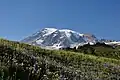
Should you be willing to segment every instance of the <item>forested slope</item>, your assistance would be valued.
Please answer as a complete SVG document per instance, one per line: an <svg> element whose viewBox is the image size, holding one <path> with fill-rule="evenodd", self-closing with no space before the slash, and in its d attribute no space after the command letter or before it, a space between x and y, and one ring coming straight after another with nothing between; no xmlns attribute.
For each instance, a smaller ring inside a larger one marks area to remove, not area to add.
<svg viewBox="0 0 120 80"><path fill-rule="evenodd" d="M69 51L59 50L48 50L42 49L38 47L22 43L0 39L0 80L117 80L117 79L119 80L120 74L120 60L112 57L108 58L100 56L90 55L92 54L86 54L78 52Z"/></svg>
<svg viewBox="0 0 120 80"><path fill-rule="evenodd" d="M101 57L111 58L118 59L120 60L120 46L108 45L107 45L104 43L98 43L100 42L97 43L93 45L88 44L81 46L80 45L77 49L75 48L68 48L70 47L63 49L63 50L75 52L87 54L96 56Z"/></svg>

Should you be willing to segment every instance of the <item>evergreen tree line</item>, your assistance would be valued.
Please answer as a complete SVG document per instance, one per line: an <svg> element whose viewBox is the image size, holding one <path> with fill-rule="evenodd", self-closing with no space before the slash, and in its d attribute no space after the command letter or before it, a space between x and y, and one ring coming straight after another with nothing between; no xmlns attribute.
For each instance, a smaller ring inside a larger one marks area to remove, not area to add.
<svg viewBox="0 0 120 80"><path fill-rule="evenodd" d="M63 48L62 50L70 51L77 52L81 53L94 55L97 56L111 58L120 59L120 49L119 51L120 48L117 48L120 46L108 45L104 44L106 43L99 43L99 42L93 45L90 45L89 43L85 45L81 46L78 46L78 48L74 47L75 48L66 47L68 48Z"/></svg>

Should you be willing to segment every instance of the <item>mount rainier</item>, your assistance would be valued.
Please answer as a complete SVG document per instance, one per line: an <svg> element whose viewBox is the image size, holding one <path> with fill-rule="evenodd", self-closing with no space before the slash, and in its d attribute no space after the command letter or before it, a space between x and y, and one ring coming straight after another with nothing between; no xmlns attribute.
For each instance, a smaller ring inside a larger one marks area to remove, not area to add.
<svg viewBox="0 0 120 80"><path fill-rule="evenodd" d="M34 45L41 46L39 47L51 48L56 49L70 47L74 47L79 45L83 45L87 43L93 44L97 42L98 41L96 37L94 35L90 34L82 34L78 32L73 31L68 29L61 29L61 30L53 28L45 28L28 37L21 41L22 42Z"/></svg>

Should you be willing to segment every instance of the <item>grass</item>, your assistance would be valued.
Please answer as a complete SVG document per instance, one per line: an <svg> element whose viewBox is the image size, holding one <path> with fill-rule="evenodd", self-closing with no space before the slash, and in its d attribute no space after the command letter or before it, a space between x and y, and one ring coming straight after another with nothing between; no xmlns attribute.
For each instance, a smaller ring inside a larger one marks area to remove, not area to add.
<svg viewBox="0 0 120 80"><path fill-rule="evenodd" d="M119 79L120 75L120 60L110 57L110 58L92 55L90 54L86 54L78 52L67 51L61 50L50 50L42 49L39 47L17 42L1 39L0 40L0 79L7 80L19 80L17 79L24 80L110 80Z"/></svg>

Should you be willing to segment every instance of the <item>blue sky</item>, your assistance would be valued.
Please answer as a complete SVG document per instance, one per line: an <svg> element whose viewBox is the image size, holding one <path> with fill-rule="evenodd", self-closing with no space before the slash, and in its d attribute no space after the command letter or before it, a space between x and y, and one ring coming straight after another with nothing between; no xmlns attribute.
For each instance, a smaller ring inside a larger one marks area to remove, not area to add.
<svg viewBox="0 0 120 80"><path fill-rule="evenodd" d="M71 29L77 31L81 33L90 33L94 34L99 38L113 39L120 40L120 31L119 33L120 27L120 0L0 0L0 37L5 38L12 40L20 40L27 36L32 34L39 30L46 27L54 27L60 29L64 28Z"/></svg>

